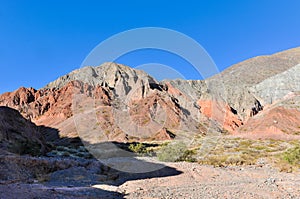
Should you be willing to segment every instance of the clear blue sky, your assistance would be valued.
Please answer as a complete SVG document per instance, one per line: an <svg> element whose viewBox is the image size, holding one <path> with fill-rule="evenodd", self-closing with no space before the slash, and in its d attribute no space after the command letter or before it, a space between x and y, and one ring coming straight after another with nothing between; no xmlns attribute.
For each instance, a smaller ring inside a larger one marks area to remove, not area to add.
<svg viewBox="0 0 300 199"><path fill-rule="evenodd" d="M281 1L277 0L236 0L216 1L212 0L200 1L164 1L160 0L142 1L89 1L45 0L41 1L23 0L1 0L0 5L0 61L1 66L0 81L0 93L14 90L21 86L39 88L74 69L79 68L83 60L92 49L102 41L115 34L133 28L154 26L173 29L181 32L193 38L201 44L211 56L221 71L233 64L254 56L272 53L294 47L300 46L300 1L294 0ZM151 62L158 62L169 65L181 63L171 56L148 54L144 52L123 60L124 64L135 66L136 65ZM192 74L187 74L187 78L194 78Z"/></svg>

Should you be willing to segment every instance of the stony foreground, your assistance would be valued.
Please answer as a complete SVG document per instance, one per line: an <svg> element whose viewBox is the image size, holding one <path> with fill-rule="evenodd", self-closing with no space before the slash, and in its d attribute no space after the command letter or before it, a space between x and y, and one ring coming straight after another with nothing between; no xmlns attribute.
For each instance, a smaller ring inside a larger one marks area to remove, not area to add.
<svg viewBox="0 0 300 199"><path fill-rule="evenodd" d="M286 173L281 173L267 166L261 167L253 166L243 167L214 168L210 166L202 166L195 163L173 163L168 165L174 167L183 172L183 173L177 176L173 176L169 177L148 179L136 181L127 182L120 187L130 193L124 198L300 198L300 176L296 174Z"/></svg>
<svg viewBox="0 0 300 199"><path fill-rule="evenodd" d="M46 183L42 184L34 183L30 184L14 183L0 185L0 198L71 198L256 198L300 198L300 175L296 173L286 173L280 172L266 164L259 166L231 167L219 168L215 168L211 166L205 166L194 163L180 162L182 163L166 163L168 167L180 171L175 174L164 177L147 177L147 175L134 179L118 179L113 183L85 186L52 186Z"/></svg>

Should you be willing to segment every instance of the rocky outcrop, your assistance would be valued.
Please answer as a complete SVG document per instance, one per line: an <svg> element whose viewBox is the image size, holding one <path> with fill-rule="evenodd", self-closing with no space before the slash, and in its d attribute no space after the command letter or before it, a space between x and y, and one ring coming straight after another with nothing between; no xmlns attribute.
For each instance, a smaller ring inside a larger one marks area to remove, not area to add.
<svg viewBox="0 0 300 199"><path fill-rule="evenodd" d="M151 86L158 83L150 76L146 73L140 70L136 70L124 65L109 62L97 67L92 67L88 66L74 71L66 75L59 78L53 82L49 83L45 88L60 88L66 85L70 82L76 80L87 84L91 86L100 86L108 88L112 90L117 97L123 97L127 95L131 92L135 92L138 96L145 96L149 90Z"/></svg>
<svg viewBox="0 0 300 199"><path fill-rule="evenodd" d="M63 87L59 88L43 89L37 90L31 89L21 88L16 91L9 93L5 93L0 96L0 105L5 106L11 107L19 111L25 118L30 120L36 124L54 128L57 128L60 132L62 137L78 137L72 117L73 115L72 105L73 101L73 95L77 92L83 92L87 96L92 97L96 97L99 99L98 103L105 104L109 104L110 93L105 88L98 86L91 86L78 81L72 81L67 84ZM48 132L43 132L46 134Z"/></svg>
<svg viewBox="0 0 300 199"><path fill-rule="evenodd" d="M0 149L14 153L20 154L24 154L39 155L44 154L47 150L47 146L43 136L40 132L40 130L36 125L22 117L20 113L16 110L12 109L8 107L3 107L3 105L0 109Z"/></svg>
<svg viewBox="0 0 300 199"><path fill-rule="evenodd" d="M50 185L65 186L86 186L92 183L96 184L96 183L108 181L117 179L119 174L115 171L104 165L100 162L94 159L88 159L57 158L41 157L21 156L17 156L14 154L7 154L5 156L0 154L0 182L8 184L12 182L16 182L31 183L35 181L41 183L46 182Z"/></svg>
<svg viewBox="0 0 300 199"><path fill-rule="evenodd" d="M237 115L236 111L233 109L227 104L221 101L204 100L200 100L197 102L200 107L200 111L207 117L216 121L226 130L229 132L233 132L235 130L239 127L241 127L243 123L242 122Z"/></svg>
<svg viewBox="0 0 300 199"><path fill-rule="evenodd" d="M297 65L283 72L271 77L266 79L258 84L254 85L251 89L252 93L259 97L264 104L271 104L275 103L280 100L281 100L290 93L300 91L300 85L298 80L300 80L300 64Z"/></svg>

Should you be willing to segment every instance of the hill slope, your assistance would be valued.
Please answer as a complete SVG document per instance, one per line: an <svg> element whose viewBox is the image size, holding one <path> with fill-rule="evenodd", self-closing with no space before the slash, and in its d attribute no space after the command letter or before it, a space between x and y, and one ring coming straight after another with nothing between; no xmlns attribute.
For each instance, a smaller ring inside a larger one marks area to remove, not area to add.
<svg viewBox="0 0 300 199"><path fill-rule="evenodd" d="M47 148L46 143L42 135L39 130L40 130L36 125L22 117L20 113L16 110L6 107L0 106L0 149L11 152L19 154L28 154L39 155L45 153Z"/></svg>
<svg viewBox="0 0 300 199"><path fill-rule="evenodd" d="M258 101L263 105L269 104L267 102L261 101L260 97L256 95L256 85L274 76L282 73L290 69L300 63L300 47L292 49L266 56L260 56L241 62L230 67L224 71L208 80L209 81L215 81L219 79L222 79L225 88L224 97L231 107L232 106L237 111L240 117L244 120L250 116L250 112L257 102ZM287 90L291 89L288 88L289 84L297 81L297 79L293 79L289 78L285 84ZM274 87L274 84L269 84L269 87ZM263 85L260 89L264 90ZM298 76L293 78L299 78Z"/></svg>

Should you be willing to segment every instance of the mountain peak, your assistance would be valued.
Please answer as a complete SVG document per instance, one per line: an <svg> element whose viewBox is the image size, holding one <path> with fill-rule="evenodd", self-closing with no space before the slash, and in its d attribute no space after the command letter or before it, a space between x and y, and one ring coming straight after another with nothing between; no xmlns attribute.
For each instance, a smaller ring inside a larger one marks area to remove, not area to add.
<svg viewBox="0 0 300 199"><path fill-rule="evenodd" d="M64 86L69 82L77 80L87 84L95 86L96 85L106 85L110 87L114 87L117 80L122 79L127 79L132 78L136 80L140 78L143 79L147 78L149 82L156 82L156 80L143 71L131 68L128 66L111 62L106 62L97 67L90 66L86 66L82 68L73 71L68 74L61 77L45 86L45 88L60 88Z"/></svg>

